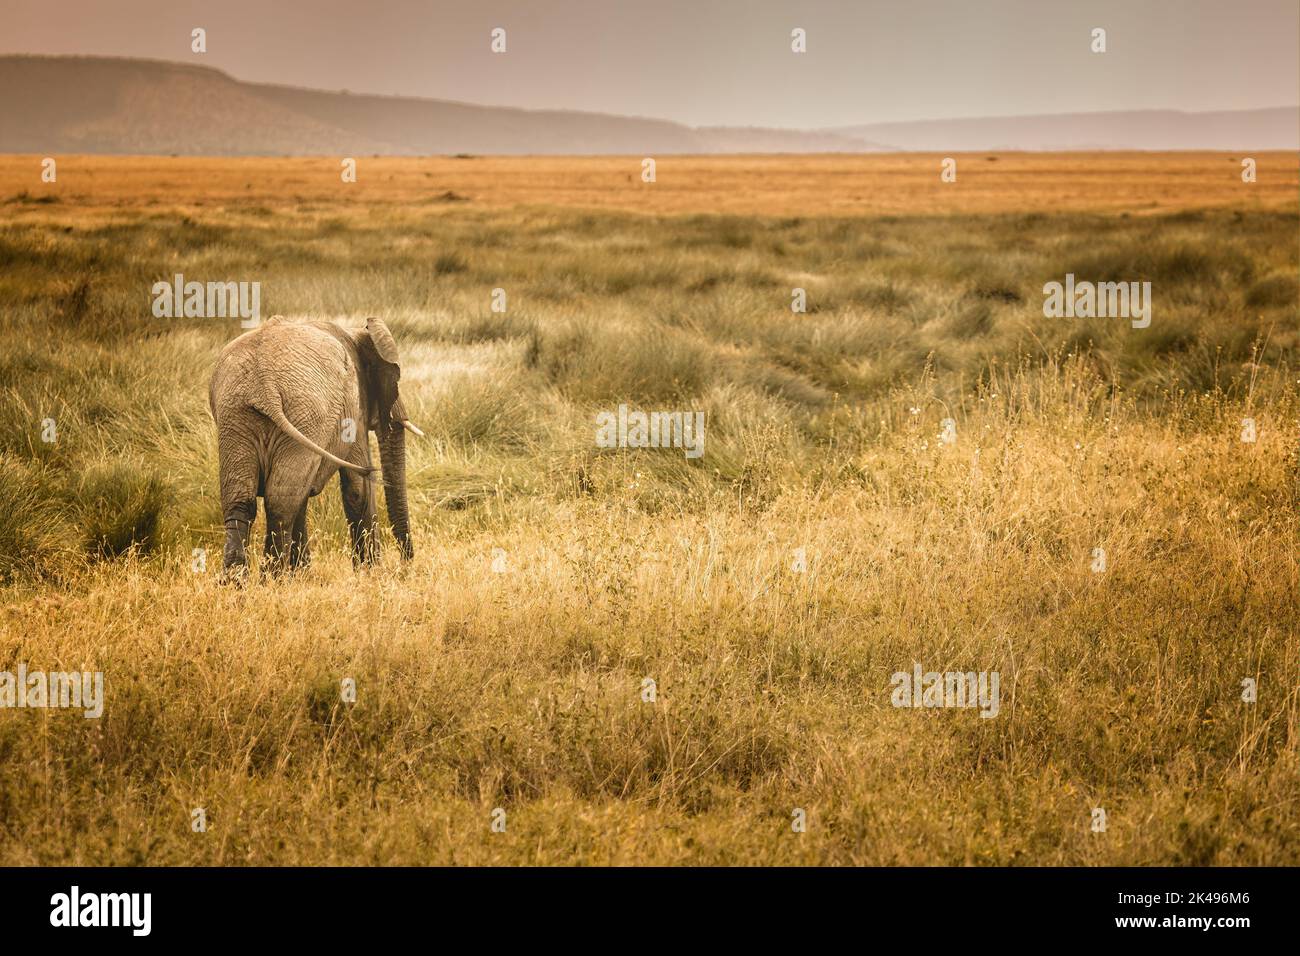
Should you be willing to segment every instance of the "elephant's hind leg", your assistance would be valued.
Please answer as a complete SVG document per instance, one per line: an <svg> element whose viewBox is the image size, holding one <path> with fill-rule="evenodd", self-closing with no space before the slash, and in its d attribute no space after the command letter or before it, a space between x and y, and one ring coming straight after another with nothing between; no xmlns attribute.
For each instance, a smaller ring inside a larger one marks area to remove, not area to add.
<svg viewBox="0 0 1300 956"><path fill-rule="evenodd" d="M250 466L229 449L222 447L219 465L219 476L224 529L223 566L221 581L241 582L246 578L248 569L247 548L257 510L257 491L255 466Z"/></svg>
<svg viewBox="0 0 1300 956"><path fill-rule="evenodd" d="M353 552L354 564L370 564L378 559L378 543L376 537L376 507L374 485L369 478L340 469L339 474L344 508L348 523Z"/></svg>
<svg viewBox="0 0 1300 956"><path fill-rule="evenodd" d="M267 522L265 549L268 568L273 575L299 565L306 545L305 523L307 502L311 491L312 477L319 465L319 457L293 448L282 452L278 458L273 458L265 484L263 496ZM301 529L301 547L295 547L296 532Z"/></svg>
<svg viewBox="0 0 1300 956"><path fill-rule="evenodd" d="M268 571L278 575L294 565L294 531L301 515L305 531L306 494L293 497L274 495L268 492L264 500L266 513L265 553Z"/></svg>
<svg viewBox="0 0 1300 956"><path fill-rule="evenodd" d="M304 500L293 523L291 537L289 559L290 568L304 567L310 563L310 554L307 535L306 521L307 511L307 501Z"/></svg>
<svg viewBox="0 0 1300 956"><path fill-rule="evenodd" d="M256 497L243 498L223 506L225 537L223 553L223 568L221 578L222 582L239 582L246 578L248 569L247 548L257 508Z"/></svg>

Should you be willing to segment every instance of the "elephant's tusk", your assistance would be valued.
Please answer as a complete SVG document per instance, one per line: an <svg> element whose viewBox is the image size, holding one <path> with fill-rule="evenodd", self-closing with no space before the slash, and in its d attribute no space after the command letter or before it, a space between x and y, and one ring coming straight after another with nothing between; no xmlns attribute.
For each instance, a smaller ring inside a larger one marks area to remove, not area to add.
<svg viewBox="0 0 1300 956"><path fill-rule="evenodd" d="M417 436L424 437L424 433L416 426L408 420L402 420L402 426Z"/></svg>

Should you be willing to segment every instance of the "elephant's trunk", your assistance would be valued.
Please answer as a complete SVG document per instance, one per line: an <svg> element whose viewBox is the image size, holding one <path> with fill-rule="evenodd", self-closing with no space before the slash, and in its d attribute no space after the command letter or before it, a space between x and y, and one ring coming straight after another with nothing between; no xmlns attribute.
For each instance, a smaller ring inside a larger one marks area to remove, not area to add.
<svg viewBox="0 0 1300 956"><path fill-rule="evenodd" d="M387 511L394 535L404 559L411 559L413 552L410 535L406 472L405 431L401 422L390 420L383 423L377 436L380 455Z"/></svg>

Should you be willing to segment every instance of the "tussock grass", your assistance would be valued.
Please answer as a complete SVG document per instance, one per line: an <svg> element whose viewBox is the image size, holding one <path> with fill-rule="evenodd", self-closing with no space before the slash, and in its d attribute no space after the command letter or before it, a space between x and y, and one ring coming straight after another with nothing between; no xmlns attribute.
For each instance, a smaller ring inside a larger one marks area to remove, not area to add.
<svg viewBox="0 0 1300 956"><path fill-rule="evenodd" d="M27 202L0 238L0 588L0 667L103 670L108 704L98 722L65 712L0 711L0 863L452 863L1291 864L1300 863L1297 508L1297 214L1249 206L1127 218L1093 212L872 217L598 213L555 208L291 201L260 193L177 221L146 208L88 222L73 203ZM206 375L237 322L151 318L148 286L179 271L189 278L262 281L264 310L358 323L373 314L389 321L404 357L402 390L427 439L410 445L416 559L354 572L336 489L311 504L314 563L300 574L232 590L215 583L222 539ZM596 448L593 416L624 401L636 408L706 412L705 455ZM1072 270L1080 280L1152 280L1156 306L1149 330L1119 320L1043 319L1041 286ZM917 661L928 670L1000 671L1001 714L892 708L890 676ZM808 290L809 313L789 311L794 286ZM209 833L190 832L192 808L207 809ZM489 831L492 808L507 809L507 833ZM509 292L506 314L489 311L494 287ZM1095 806L1107 809L1108 832L1089 832ZM795 807L808 811L808 833L790 832ZM1244 678L1258 681L1258 702L1241 702ZM339 699L343 678L357 681L356 704ZM207 572L193 571L193 549L207 548ZM1240 441L1244 418L1256 422L1257 442ZM43 419L56 420L58 441L42 441Z"/></svg>

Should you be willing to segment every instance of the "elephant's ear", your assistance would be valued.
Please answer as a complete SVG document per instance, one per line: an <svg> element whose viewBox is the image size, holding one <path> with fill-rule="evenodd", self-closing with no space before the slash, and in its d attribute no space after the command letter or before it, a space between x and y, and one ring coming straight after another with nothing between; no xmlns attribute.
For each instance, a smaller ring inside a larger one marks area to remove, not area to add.
<svg viewBox="0 0 1300 956"><path fill-rule="evenodd" d="M378 355L384 362L400 367L400 361L394 339L383 321L372 317L367 319L366 329Z"/></svg>

